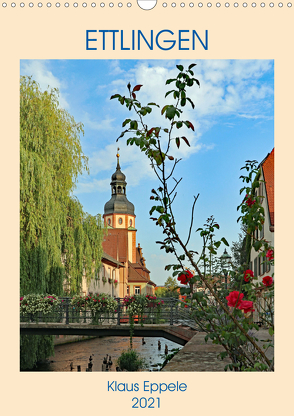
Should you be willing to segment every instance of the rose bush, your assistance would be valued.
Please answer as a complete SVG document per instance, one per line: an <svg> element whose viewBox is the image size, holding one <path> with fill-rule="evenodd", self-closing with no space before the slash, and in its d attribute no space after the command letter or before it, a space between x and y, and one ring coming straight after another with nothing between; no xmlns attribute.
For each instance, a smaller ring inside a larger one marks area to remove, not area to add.
<svg viewBox="0 0 294 416"><path fill-rule="evenodd" d="M244 272L244 278L245 282L249 282L251 277L252 279L254 276L254 274L252 270L248 269Z"/></svg>
<svg viewBox="0 0 294 416"><path fill-rule="evenodd" d="M264 277L263 277L262 281L265 286L268 287L272 285L273 283L273 278L270 276L266 276Z"/></svg>
<svg viewBox="0 0 294 416"><path fill-rule="evenodd" d="M185 285L189 284L190 281L193 277L193 275L191 271L189 270L185 270L185 271L178 275L177 279L181 284Z"/></svg>
<svg viewBox="0 0 294 416"><path fill-rule="evenodd" d="M134 119L128 117L122 124L125 129L119 138L128 133L132 135L127 140L127 145L136 145L147 157L160 183L158 189L152 189L150 199L156 202L149 211L151 220L162 229L164 238L157 242L162 250L175 256L177 264L167 264L165 270L173 270L173 277L177 276L179 282L186 286L181 289L181 294L190 298L191 314L201 330L207 333L206 339L210 338L213 343L222 345L225 351L221 355L221 359L228 355L233 363L225 368L243 371L252 371L259 370L270 371L274 369L273 362L265 354L267 346L260 348L251 332L260 329L251 319L258 292L262 301L259 306L265 310L264 322L269 326L269 332L273 334L273 283L268 287L264 284L256 282L256 278L249 271L249 260L241 267L232 271L230 276L238 287L229 294L224 272L215 272L215 262L219 247L222 243L228 246L226 239L216 240L215 235L220 228L213 217L209 217L203 228L196 229L202 240L202 250L199 255L189 244L192 233L194 216L194 208L199 195L193 201L191 219L186 238L180 237L172 206L177 194L177 188L181 180L174 177L174 171L180 160L169 153L184 144L190 146L188 139L177 132L180 128L195 130L191 122L183 118L184 107L189 103L194 110L195 105L188 96L188 89L196 85L200 87L200 83L194 76L193 67L197 64L190 64L186 71L182 65L176 65L179 72L176 78L167 80L165 84L173 86L165 95L175 100L173 104L165 104L161 110L161 115L169 121L169 127L147 126L143 118L159 106L153 102L143 106L136 97L143 85L132 86L128 84L128 97L116 93L110 99L118 99L119 103L126 106L129 111L133 110ZM240 176L245 185L240 191L241 195L245 190L245 197L238 208L248 236L248 253L253 248L267 265L273 264L273 249L267 241L256 238L256 231L262 231L265 219L262 197L257 195L257 190L260 186L259 176L260 172L256 161L246 161L246 165L241 169L246 169L247 175ZM185 270L190 267L196 272L192 276ZM266 280L267 285L271 282Z"/></svg>

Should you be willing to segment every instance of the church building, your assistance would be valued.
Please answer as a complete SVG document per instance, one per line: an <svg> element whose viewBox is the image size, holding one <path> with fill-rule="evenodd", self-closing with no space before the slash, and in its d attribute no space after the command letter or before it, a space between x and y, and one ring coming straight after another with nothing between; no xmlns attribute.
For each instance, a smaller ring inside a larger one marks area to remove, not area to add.
<svg viewBox="0 0 294 416"><path fill-rule="evenodd" d="M154 294L156 284L150 280L150 272L146 266L146 262L140 244L136 244L136 235L137 231L135 222L136 218L134 205L127 199L126 192L127 183L126 176L122 173L119 161L119 155L117 152L117 164L116 169L111 178L111 199L104 205L104 224L107 229L107 233L104 238L103 245L102 269L98 282L91 282L88 292L102 292L111 294L112 296L123 297L127 295L142 294Z"/></svg>

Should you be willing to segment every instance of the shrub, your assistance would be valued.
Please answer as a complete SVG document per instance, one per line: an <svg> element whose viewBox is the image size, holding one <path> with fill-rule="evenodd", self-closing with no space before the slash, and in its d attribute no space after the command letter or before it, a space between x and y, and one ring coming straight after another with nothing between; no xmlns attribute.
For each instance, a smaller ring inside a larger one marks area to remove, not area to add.
<svg viewBox="0 0 294 416"><path fill-rule="evenodd" d="M147 364L144 358L140 357L139 352L138 354L135 350L129 349L127 351L123 351L119 358L118 357L117 363L121 370L132 371L138 371L146 368Z"/></svg>

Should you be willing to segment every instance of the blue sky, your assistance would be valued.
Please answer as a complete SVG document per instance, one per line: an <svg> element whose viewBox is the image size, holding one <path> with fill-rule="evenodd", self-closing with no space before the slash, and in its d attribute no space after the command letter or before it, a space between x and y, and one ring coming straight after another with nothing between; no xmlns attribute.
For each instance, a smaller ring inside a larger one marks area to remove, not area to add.
<svg viewBox="0 0 294 416"><path fill-rule="evenodd" d="M127 94L126 83L143 85L137 96L144 104L154 101L161 106L172 103L172 98L164 98L166 91L173 88L165 85L165 80L177 75L176 64L182 64L186 68L192 61L198 64L194 68L195 76L200 82L200 87L190 88L189 95L195 104L195 110L185 106L183 119L190 120L195 128L195 132L181 130L191 143L191 148L181 145L179 149L172 147L170 155L182 159L174 174L178 179L183 178L178 190L175 206L178 228L185 241L188 231L193 195L200 194L195 208L194 221L194 231L213 215L221 227L216 237L225 237L230 243L237 240L240 227L237 223L238 214L236 207L242 202L238 191L242 186L239 170L247 159L260 161L274 148L274 61L269 60L89 60L22 60L20 66L21 75L30 75L39 83L42 90L52 87L60 90L60 106L66 109L77 121L84 124L85 135L81 137L83 151L89 158L90 175L85 174L80 177L75 192L86 212L95 215L103 212L104 205L110 198L110 178L116 167L116 148L120 147L120 162L122 170L127 176L127 197L135 205L137 241L142 247L147 266L151 272L151 278L157 285L162 285L170 273L164 271L165 265L174 262L173 256L163 252L154 242L162 237L161 231L149 218L149 211L151 207L150 190L159 186L145 156L135 147L126 146L124 138L116 144L116 139L121 133L123 120L130 115L128 110L110 97L114 93ZM146 124L163 126L166 122L158 109L145 118ZM189 249L197 251L201 250L201 241L193 231ZM225 249L222 244L219 254Z"/></svg>

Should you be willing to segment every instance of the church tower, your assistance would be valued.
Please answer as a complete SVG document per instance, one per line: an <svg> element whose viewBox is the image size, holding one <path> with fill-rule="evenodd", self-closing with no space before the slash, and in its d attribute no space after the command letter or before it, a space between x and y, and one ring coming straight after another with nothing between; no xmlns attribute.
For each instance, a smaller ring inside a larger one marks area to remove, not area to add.
<svg viewBox="0 0 294 416"><path fill-rule="evenodd" d="M126 185L127 187L126 176L121 171L119 160L119 154L117 151L117 163L116 170L111 178L111 199L104 205L104 223L110 232L110 234L114 234L110 230L123 232L123 229L127 234L127 255L124 261L136 262L136 243L135 212L134 205L126 198Z"/></svg>

